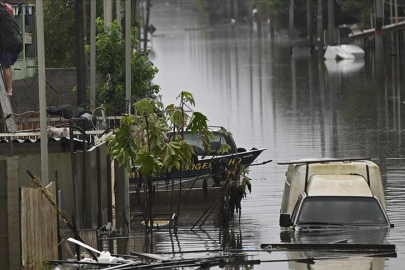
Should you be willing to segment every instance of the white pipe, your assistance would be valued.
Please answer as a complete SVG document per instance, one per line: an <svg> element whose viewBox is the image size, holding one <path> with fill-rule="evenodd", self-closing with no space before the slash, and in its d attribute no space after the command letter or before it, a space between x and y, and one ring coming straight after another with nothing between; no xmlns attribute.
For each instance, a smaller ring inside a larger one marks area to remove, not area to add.
<svg viewBox="0 0 405 270"><path fill-rule="evenodd" d="M47 128L46 101L46 89L45 66L44 34L43 11L43 0L36 0L36 13L37 35L38 74L39 101L40 113L40 122L41 150L41 181L43 186L49 185L48 151Z"/></svg>
<svg viewBox="0 0 405 270"><path fill-rule="evenodd" d="M102 252L93 248L93 247L87 245L82 242L77 240L73 238L68 238L67 240L74 243L79 245L87 249L97 253L102 254Z"/></svg>

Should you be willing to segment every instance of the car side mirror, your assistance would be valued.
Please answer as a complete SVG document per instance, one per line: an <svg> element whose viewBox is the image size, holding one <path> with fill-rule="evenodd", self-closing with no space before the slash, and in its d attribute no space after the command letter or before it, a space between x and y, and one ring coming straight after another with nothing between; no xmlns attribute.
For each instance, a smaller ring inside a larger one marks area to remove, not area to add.
<svg viewBox="0 0 405 270"><path fill-rule="evenodd" d="M289 227L293 225L292 221L291 220L290 214L285 213L281 213L283 214L280 214L279 225L282 227Z"/></svg>

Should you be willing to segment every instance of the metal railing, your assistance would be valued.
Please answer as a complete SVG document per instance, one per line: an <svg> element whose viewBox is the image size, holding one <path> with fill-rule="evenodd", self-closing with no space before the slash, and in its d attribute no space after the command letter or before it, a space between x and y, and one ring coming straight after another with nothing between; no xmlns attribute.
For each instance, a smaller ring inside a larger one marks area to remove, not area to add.
<svg viewBox="0 0 405 270"><path fill-rule="evenodd" d="M47 118L48 131L52 128L58 128L62 129L65 128L69 129L70 121L75 126L81 127L90 138L90 141L93 141L95 136L105 133L107 131L119 126L122 116L109 116L105 117L95 117L95 121L90 122L85 118L77 117L79 118L65 119L62 117L51 117ZM0 133L0 140L12 140L17 139L26 140L24 139L37 140L40 136L40 119L38 118L15 116L16 132ZM83 133L75 130L73 132L76 139ZM69 137L69 132L67 132L67 137Z"/></svg>

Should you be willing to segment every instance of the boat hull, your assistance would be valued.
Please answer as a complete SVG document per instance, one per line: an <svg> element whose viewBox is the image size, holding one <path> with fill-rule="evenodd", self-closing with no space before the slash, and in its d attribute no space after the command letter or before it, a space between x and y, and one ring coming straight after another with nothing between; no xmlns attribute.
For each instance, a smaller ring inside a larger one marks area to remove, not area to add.
<svg viewBox="0 0 405 270"><path fill-rule="evenodd" d="M153 181L169 180L181 178L201 177L205 175L209 175L211 171L210 165L212 162L219 161L226 163L226 168L229 172L234 169L236 165L242 165L246 167L250 166L256 159L265 149L253 149L249 151L236 153L227 155L202 158L200 158L193 164L192 168L187 171L181 172L177 169L173 169L172 171L167 173L163 173L158 176L152 178ZM129 182L135 184L139 182L143 182L143 179L139 179L131 177Z"/></svg>

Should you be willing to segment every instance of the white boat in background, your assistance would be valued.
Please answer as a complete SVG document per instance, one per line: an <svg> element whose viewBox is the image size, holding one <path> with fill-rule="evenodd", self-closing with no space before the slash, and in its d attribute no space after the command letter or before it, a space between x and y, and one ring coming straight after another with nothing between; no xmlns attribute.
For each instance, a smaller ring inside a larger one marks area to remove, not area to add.
<svg viewBox="0 0 405 270"><path fill-rule="evenodd" d="M337 61L333 59L333 60L328 59L324 61L326 69L330 75L338 74L345 75L349 75L355 74L362 71L364 68L365 63L364 59L349 59L339 60Z"/></svg>
<svg viewBox="0 0 405 270"><path fill-rule="evenodd" d="M356 59L363 59L365 54L364 50L360 47L356 45L340 45L341 48L346 52L353 55Z"/></svg>
<svg viewBox="0 0 405 270"><path fill-rule="evenodd" d="M360 59L364 58L364 50L360 47L356 45L339 45L335 46L328 46L326 51L324 55L324 58L328 60L345 59Z"/></svg>

